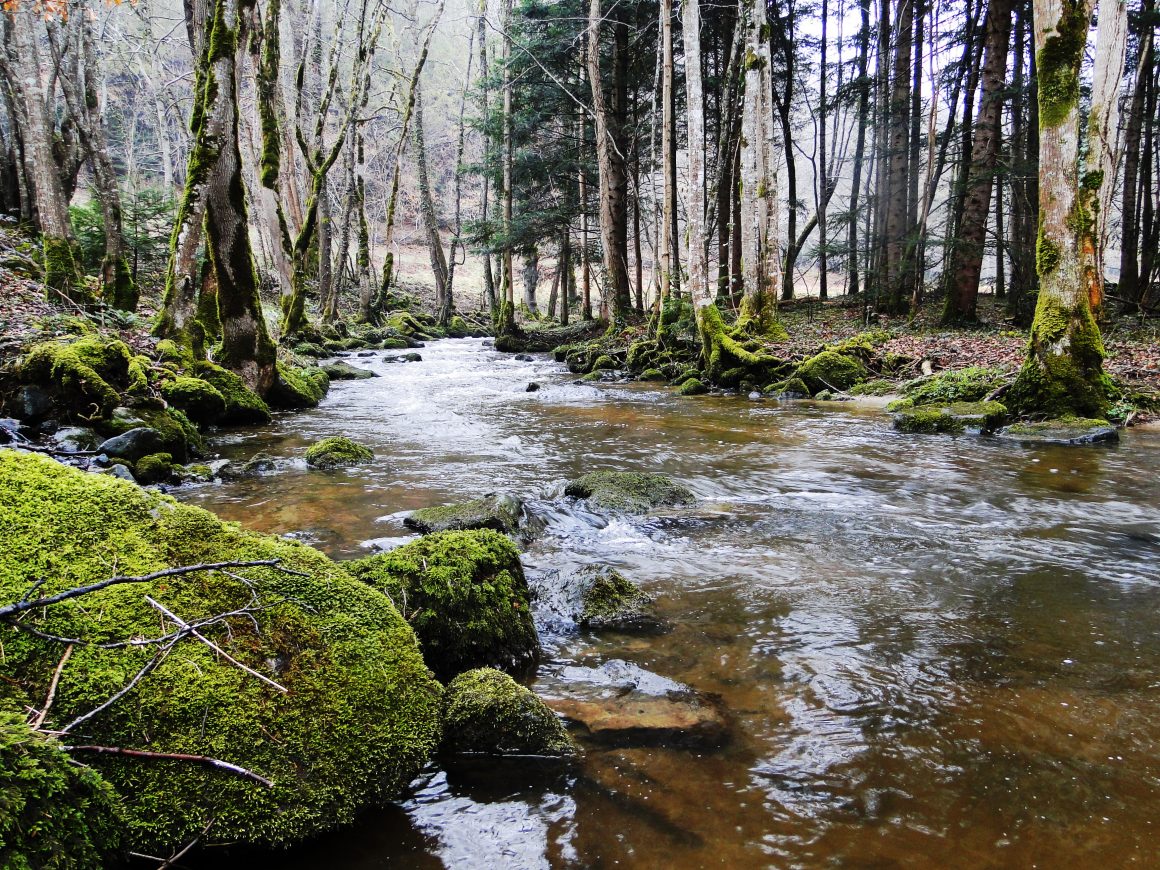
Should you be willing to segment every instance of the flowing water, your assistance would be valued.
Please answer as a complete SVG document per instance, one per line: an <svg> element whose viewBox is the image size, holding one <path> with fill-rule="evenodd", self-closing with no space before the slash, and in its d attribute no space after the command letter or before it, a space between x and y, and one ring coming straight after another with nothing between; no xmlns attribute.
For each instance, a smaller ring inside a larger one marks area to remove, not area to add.
<svg viewBox="0 0 1160 870"><path fill-rule="evenodd" d="M675 630L658 638L584 634L544 620L545 659L531 686L549 694L574 666L621 659L720 697L733 723L733 738L722 750L591 748L571 770L545 772L495 762L486 770L427 770L398 804L276 861L283 867L793 867L1109 867L1160 863L1160 476L1160 432L1129 432L1117 447L1028 448L971 437L897 436L880 408L681 396L643 384L580 385L548 357L520 363L471 339L431 343L418 363L384 363L382 353L354 360L382 376L335 384L321 408L280 418L270 429L223 434L215 446L226 456L247 457L261 449L289 460L262 478L187 490L183 497L258 530L296 535L341 558L409 536L399 520L409 510L505 489L529 498L548 528L523 554L530 580L539 587L589 562L615 565L655 596ZM662 471L689 485L698 506L637 518L597 517L560 498L561 482L593 469ZM334 433L348 435L376 450L374 465L331 473L308 471L300 457L309 442Z"/></svg>

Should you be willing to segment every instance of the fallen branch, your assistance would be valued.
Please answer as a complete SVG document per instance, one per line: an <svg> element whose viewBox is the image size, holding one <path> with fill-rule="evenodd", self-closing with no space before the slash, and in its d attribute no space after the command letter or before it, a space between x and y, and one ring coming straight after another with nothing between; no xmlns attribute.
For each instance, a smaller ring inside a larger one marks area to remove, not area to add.
<svg viewBox="0 0 1160 870"><path fill-rule="evenodd" d="M207 756L182 753L159 752L95 745L83 745L69 746L61 746L64 751L73 752L86 752L149 760L173 760L199 764L226 771L251 780L271 789L275 786L273 781L236 764Z"/></svg>
<svg viewBox="0 0 1160 870"><path fill-rule="evenodd" d="M182 634L178 633L173 640L157 652L124 687L99 706L75 719L59 731L55 732L59 735L64 735L77 726L99 714L131 691L134 687L160 664L181 638Z"/></svg>
<svg viewBox="0 0 1160 870"><path fill-rule="evenodd" d="M66 648L53 674L43 708L29 723L30 728L39 730L52 706L63 670L71 656L74 646L70 643Z"/></svg>

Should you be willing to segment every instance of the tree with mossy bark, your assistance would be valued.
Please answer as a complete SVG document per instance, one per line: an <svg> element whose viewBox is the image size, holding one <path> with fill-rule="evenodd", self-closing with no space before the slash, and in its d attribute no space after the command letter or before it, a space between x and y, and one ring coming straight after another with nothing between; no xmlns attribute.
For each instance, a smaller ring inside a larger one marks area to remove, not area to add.
<svg viewBox="0 0 1160 870"><path fill-rule="evenodd" d="M1105 350L1090 304L1088 270L1094 268L1089 249L1098 242L1094 234L1097 194L1104 181L1098 171L1079 176L1080 72L1094 5L1093 0L1035 0L1035 32L1038 72L1040 161L1039 180L1039 224L1036 259L1040 288L1026 361L1007 397L1008 406L1022 415L1104 418L1108 407L1110 382L1102 368Z"/></svg>

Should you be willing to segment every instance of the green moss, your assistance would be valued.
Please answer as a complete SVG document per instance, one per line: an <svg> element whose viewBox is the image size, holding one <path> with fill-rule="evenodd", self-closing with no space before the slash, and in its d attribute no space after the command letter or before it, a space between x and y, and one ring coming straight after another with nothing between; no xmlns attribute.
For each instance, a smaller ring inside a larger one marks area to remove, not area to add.
<svg viewBox="0 0 1160 870"><path fill-rule="evenodd" d="M149 583L117 586L26 615L26 622L41 630L97 642L154 637L164 625L144 597L148 594L188 621L246 607L255 591L267 606L252 616L203 629L231 655L289 689L285 695L231 665L202 643L184 641L122 702L83 724L84 743L208 755L244 766L274 781L272 790L202 765L98 756L84 758L112 784L124 800L130 848L152 854L169 854L213 824L203 843L289 844L351 821L361 808L393 798L421 767L438 740L439 687L428 676L411 631L387 598L357 582L322 554L298 543L247 532L206 512L104 475L85 474L44 458L0 451L0 591L7 602L20 598L34 581L46 578L45 594L121 574L138 575L176 565L279 558L304 577L263 569L244 569L249 585L222 573L199 573ZM78 644L62 676L47 726L58 728L110 698L152 657L155 647L105 648ZM58 645L3 626L0 694L16 705L41 704L62 649Z"/></svg>
<svg viewBox="0 0 1160 870"><path fill-rule="evenodd" d="M130 363L133 357L125 342L93 336L84 336L73 341L41 343L33 347L21 363L21 377L25 382L41 386L56 394L69 414L88 419L106 415L121 402L119 392L128 389L130 382Z"/></svg>
<svg viewBox="0 0 1160 870"><path fill-rule="evenodd" d="M855 357L826 350L806 360L799 365L794 376L800 378L807 386L811 395L823 389L842 391L847 390L859 381L867 377L868 371L865 365Z"/></svg>
<svg viewBox="0 0 1160 870"><path fill-rule="evenodd" d="M645 370L638 376L638 380L645 381L663 381L666 379L664 373L658 369L654 368L650 368Z"/></svg>
<svg viewBox="0 0 1160 870"><path fill-rule="evenodd" d="M781 365L781 361L769 355L748 348L745 343L733 336L724 322L720 311L714 303L698 310L698 323L702 344L702 356L710 379L716 379L723 371L738 367L764 369ZM784 330L777 321L771 320L762 324L761 333L764 338L786 338ZM751 318L746 322L738 322L738 332L743 333L756 329L759 321Z"/></svg>
<svg viewBox="0 0 1160 870"><path fill-rule="evenodd" d="M200 378L181 376L165 382L161 386L161 392L167 402L176 407L197 423L211 423L220 417L225 413L226 405L225 399L221 392L210 383Z"/></svg>
<svg viewBox="0 0 1160 870"><path fill-rule="evenodd" d="M491 668L478 668L460 674L448 684L444 697L443 713L444 751L451 753L517 754L551 756L572 755L577 749L558 718L541 700L506 674Z"/></svg>
<svg viewBox="0 0 1160 870"><path fill-rule="evenodd" d="M95 870L113 864L120 855L123 841L120 803L110 785L95 771L76 763L82 759L68 756L54 739L29 729L22 714L5 710L0 713L0 866L14 870Z"/></svg>
<svg viewBox="0 0 1160 870"><path fill-rule="evenodd" d="M801 398L810 396L810 390L804 381L798 377L794 377L778 382L766 387L765 393L776 396L783 396L791 398Z"/></svg>
<svg viewBox="0 0 1160 870"><path fill-rule="evenodd" d="M947 404L927 404L898 410L894 417L894 428L900 431L911 433L943 432L957 434L969 428L984 431L990 431L1003 424L1007 414L1007 408L998 401L982 402L958 402Z"/></svg>
<svg viewBox="0 0 1160 870"><path fill-rule="evenodd" d="M1063 0L1058 30L1048 36L1036 57L1040 124L1044 127L1056 127L1064 123L1071 111L1077 107L1080 93L1080 70L1090 22L1088 7L1078 0Z"/></svg>
<svg viewBox="0 0 1160 870"><path fill-rule="evenodd" d="M617 362L609 356L600 354L592 364L592 371L614 370L618 368Z"/></svg>
<svg viewBox="0 0 1160 870"><path fill-rule="evenodd" d="M195 364L194 371L197 376L218 390L226 403L220 422L239 425L268 423L271 418L270 411L265 402L247 387L241 377L225 368L209 362L202 361Z"/></svg>
<svg viewBox="0 0 1160 870"><path fill-rule="evenodd" d="M1046 237L1041 219L1038 232L1036 248L1036 271L1038 276L1043 277L1047 276L1057 268L1062 258L1062 252L1059 245Z"/></svg>
<svg viewBox="0 0 1160 870"><path fill-rule="evenodd" d="M135 475L140 483L148 484L165 482L174 479L174 470L173 455L166 453L159 453L145 456L138 460L134 467Z"/></svg>
<svg viewBox="0 0 1160 870"><path fill-rule="evenodd" d="M509 535L517 530L522 511L522 505L518 499L506 494L488 496L462 503L421 509L413 512L404 519L404 525L424 534L444 531L459 530L492 529Z"/></svg>
<svg viewBox="0 0 1160 870"><path fill-rule="evenodd" d="M652 606L652 599L630 580L614 569L606 568L588 568L580 573L581 581L587 584L582 596L580 612L576 616L576 622L582 627L595 630L608 629L618 631L657 633L665 631L669 626L654 613Z"/></svg>
<svg viewBox="0 0 1160 870"><path fill-rule="evenodd" d="M195 361L192 351L187 347L179 344L171 339L163 339L157 342L155 350L158 358L161 362L173 364L181 368L192 368Z"/></svg>
<svg viewBox="0 0 1160 870"><path fill-rule="evenodd" d="M300 368L278 362L277 367L277 380L265 398L272 407L287 409L298 409L314 407L325 397L330 385L329 378L320 367Z"/></svg>
<svg viewBox="0 0 1160 870"><path fill-rule="evenodd" d="M565 495L588 500L591 504L605 509L635 513L644 513L656 507L687 505L695 503L695 497L689 489L663 474L630 472L598 471L589 473L566 484Z"/></svg>
<svg viewBox="0 0 1160 870"><path fill-rule="evenodd" d="M654 357L658 350L657 342L649 340L635 341L630 345L626 357L626 366L632 371L639 371L644 368L650 360Z"/></svg>
<svg viewBox="0 0 1160 870"><path fill-rule="evenodd" d="M598 370L594 370L582 376L579 380L586 382L591 382L604 380L602 372Z"/></svg>
<svg viewBox="0 0 1160 870"><path fill-rule="evenodd" d="M968 367L963 369L943 371L935 375L912 380L902 385L901 392L911 405L939 403L974 402L981 400L1006 383L1008 376L1002 369L984 367Z"/></svg>
<svg viewBox="0 0 1160 870"><path fill-rule="evenodd" d="M884 379L874 379L854 386L848 391L851 395L858 396L883 396L895 392L898 388L894 382Z"/></svg>
<svg viewBox="0 0 1160 870"><path fill-rule="evenodd" d="M321 440L307 449L305 457L308 464L317 468L330 469L367 463L374 459L374 452L344 436L333 436Z"/></svg>
<svg viewBox="0 0 1160 870"><path fill-rule="evenodd" d="M702 395L709 391L708 387L698 378L693 377L686 380L682 383L678 390L679 395L686 396Z"/></svg>
<svg viewBox="0 0 1160 870"><path fill-rule="evenodd" d="M944 414L940 408L934 406L903 411L895 416L893 426L899 431L910 434L931 434L936 433L959 434L963 432L965 428L964 424L952 416Z"/></svg>
<svg viewBox="0 0 1160 870"><path fill-rule="evenodd" d="M539 645L530 610L530 596L517 550L509 539L493 530L438 532L384 554L345 563L353 575L389 595L414 629L428 665L443 680L474 667L491 666L507 670L520 669L537 660Z"/></svg>
<svg viewBox="0 0 1160 870"><path fill-rule="evenodd" d="M80 251L76 241L46 236L42 238L44 265L44 281L49 301L58 302L62 299L78 304L86 305L94 301L92 295L84 285Z"/></svg>

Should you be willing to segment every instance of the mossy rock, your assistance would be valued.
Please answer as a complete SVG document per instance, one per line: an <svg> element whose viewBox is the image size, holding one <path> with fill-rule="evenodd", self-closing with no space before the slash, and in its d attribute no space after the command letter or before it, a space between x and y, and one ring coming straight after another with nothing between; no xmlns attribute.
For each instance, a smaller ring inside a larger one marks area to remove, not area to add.
<svg viewBox="0 0 1160 870"><path fill-rule="evenodd" d="M595 370L582 376L579 380L582 382L597 382L605 380L605 375L603 371Z"/></svg>
<svg viewBox="0 0 1160 870"><path fill-rule="evenodd" d="M444 531L490 529L507 534L512 534L518 529L523 509L522 503L518 498L506 493L488 495L481 498L462 503L420 509L409 514L403 521L406 527L424 534L429 534Z"/></svg>
<svg viewBox="0 0 1160 870"><path fill-rule="evenodd" d="M767 386L763 391L768 395L784 399L795 399L808 398L810 394L808 386L799 378L793 377Z"/></svg>
<svg viewBox="0 0 1160 870"><path fill-rule="evenodd" d="M300 356L316 358L322 358L328 356L328 351L320 345L312 342L300 342L293 347L293 352L296 356Z"/></svg>
<svg viewBox="0 0 1160 870"><path fill-rule="evenodd" d="M852 395L857 396L873 396L878 397L891 394L899 389L892 381L884 379L875 379L854 385L848 392Z"/></svg>
<svg viewBox="0 0 1160 870"><path fill-rule="evenodd" d="M322 369L331 381L340 380L354 380L369 379L379 376L374 372L368 369L357 367L342 361L325 364Z"/></svg>
<svg viewBox="0 0 1160 870"><path fill-rule="evenodd" d="M219 422L224 424L241 425L263 424L271 421L270 409L260 397L248 388L242 378L235 373L213 363L203 361L195 364L194 371L197 376L210 384L222 394L225 404L225 408Z"/></svg>
<svg viewBox="0 0 1160 870"><path fill-rule="evenodd" d="M964 369L945 371L931 376L915 379L903 384L900 390L904 398L897 403L899 407L903 407L903 401L909 402L908 406L915 406L942 403L946 404L981 401L1006 382L1007 376L1001 369L980 367L969 367Z"/></svg>
<svg viewBox="0 0 1160 870"><path fill-rule="evenodd" d="M195 360L191 349L170 339L163 339L157 342L155 350L158 360L162 362L174 365L182 369L193 368Z"/></svg>
<svg viewBox="0 0 1160 870"><path fill-rule="evenodd" d="M537 661L540 647L531 615L529 591L516 548L508 538L493 530L440 532L385 553L345 563L353 575L387 594L400 608L418 635L426 663L444 681L471 668L490 666L509 671L521 670Z"/></svg>
<svg viewBox="0 0 1160 870"><path fill-rule="evenodd" d="M799 365L794 376L805 383L811 395L824 389L843 392L868 376L868 368L856 357L826 350L806 360Z"/></svg>
<svg viewBox="0 0 1160 870"><path fill-rule="evenodd" d="M664 373L658 369L654 368L650 368L645 370L638 376L638 380L648 382L658 382L666 380L666 377Z"/></svg>
<svg viewBox="0 0 1160 870"><path fill-rule="evenodd" d="M971 403L931 404L903 409L895 413L893 424L895 429L908 433L944 433L957 434L968 430L989 431L1002 424L1008 414L1004 404L992 401Z"/></svg>
<svg viewBox="0 0 1160 870"><path fill-rule="evenodd" d="M668 475L653 473L600 471L589 473L566 484L565 495L588 500L592 505L610 510L636 514L645 513L657 507L689 505L695 503L695 496L688 488L675 482Z"/></svg>
<svg viewBox="0 0 1160 870"><path fill-rule="evenodd" d="M595 566L589 566L578 573L576 580L581 586L580 608L573 618L579 626L596 631L607 630L631 633L656 634L662 633L670 629L668 623L656 614L652 598L642 591L638 586L615 569Z"/></svg>
<svg viewBox="0 0 1160 870"><path fill-rule="evenodd" d="M84 336L76 340L64 342L45 342L34 346L22 361L20 371L23 382L45 388L58 398L65 412L71 415L104 416L121 402L121 393L128 389L130 381L130 366L133 356L125 342L93 336Z"/></svg>
<svg viewBox="0 0 1160 870"><path fill-rule="evenodd" d="M95 870L118 863L123 847L122 808L114 789L93 769L77 763L90 758L63 752L57 740L29 728L22 713L7 710L0 712L0 866L17 870L48 868L55 870Z"/></svg>
<svg viewBox="0 0 1160 870"><path fill-rule="evenodd" d="M492 668L478 668L459 674L446 687L443 706L443 751L452 754L508 754L550 756L570 756L576 752L576 747L560 720L539 698L508 675Z"/></svg>
<svg viewBox="0 0 1160 870"><path fill-rule="evenodd" d="M186 638L124 700L85 722L78 732L87 744L212 756L238 765L273 780L272 788L200 764L91 755L83 759L109 781L124 801L128 847L148 854L169 854L209 828L201 843L292 844L351 821L361 809L390 800L412 779L438 743L439 686L430 678L411 630L386 597L356 581L322 554L299 543L249 532L203 511L109 476L83 473L41 457L0 450L0 596L17 601L36 580L48 580L37 592L46 595L120 574L138 576L171 567L228 561L278 559L302 576L264 568L238 569L247 583L223 573L200 572L139 584L118 585L26 614L25 622L41 631L95 642L76 646L61 678L46 727L58 729L106 701L155 656L156 646L101 649L96 643L153 637L169 629L146 599L149 595L186 621L200 620L248 606L256 593L264 605L251 616L205 626L201 631L237 660L287 688L286 694L234 666L204 644ZM59 645L3 625L0 695L11 707L41 706L62 650Z"/></svg>
<svg viewBox="0 0 1160 870"><path fill-rule="evenodd" d="M1070 417L1038 422L1020 422L1003 428L996 434L1000 439L1016 441L1026 444L1046 444L1076 446L1104 443L1114 443L1119 441L1119 430L1106 420Z"/></svg>
<svg viewBox="0 0 1160 870"><path fill-rule="evenodd" d="M161 386L161 392L166 401L182 411L193 422L204 424L212 423L225 413L226 403L223 394L209 382L200 378L181 376L164 382Z"/></svg>
<svg viewBox="0 0 1160 870"><path fill-rule="evenodd" d="M289 410L316 407L325 396L329 388L330 380L325 371L317 367L304 368L278 363L277 368L277 377L273 386L265 396L270 407Z"/></svg>
<svg viewBox="0 0 1160 870"><path fill-rule="evenodd" d="M710 389L699 379L694 377L684 380L678 390L678 394L682 396L688 396L701 395L707 393Z"/></svg>
<svg viewBox="0 0 1160 870"><path fill-rule="evenodd" d="M135 463L134 468L135 475L138 481L143 484L152 484L166 482L175 479L174 463L172 455L167 453L157 453L143 456Z"/></svg>
<svg viewBox="0 0 1160 870"><path fill-rule="evenodd" d="M368 448L342 436L332 436L321 440L308 448L305 455L306 462L311 466L322 469L330 469L364 464L374 459L374 453Z"/></svg>
<svg viewBox="0 0 1160 870"><path fill-rule="evenodd" d="M593 371L614 370L619 367L618 363L611 357L607 355L599 355L594 361L591 367Z"/></svg>
<svg viewBox="0 0 1160 870"><path fill-rule="evenodd" d="M118 407L106 419L99 421L98 428L104 435L119 436L134 429L147 428L155 431L159 439L150 452L169 452L178 462L185 462L191 457L201 454L205 448L204 441L193 422L176 408L159 408L141 407L133 409Z"/></svg>

